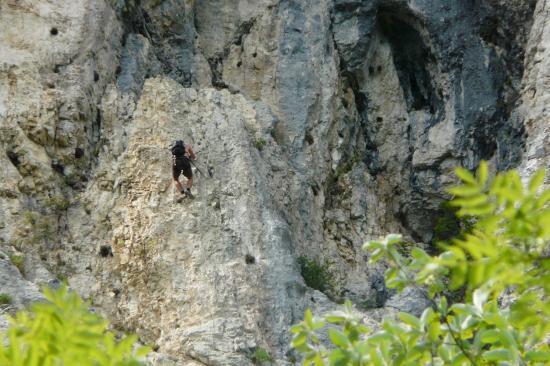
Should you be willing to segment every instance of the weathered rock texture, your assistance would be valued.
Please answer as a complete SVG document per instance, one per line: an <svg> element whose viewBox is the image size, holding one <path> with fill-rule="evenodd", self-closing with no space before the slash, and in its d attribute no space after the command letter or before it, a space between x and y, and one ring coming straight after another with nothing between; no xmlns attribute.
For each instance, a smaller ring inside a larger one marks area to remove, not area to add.
<svg viewBox="0 0 550 366"><path fill-rule="evenodd" d="M493 171L519 165L525 175L548 164L549 37L548 24L549 1L337 0L109 0L4 0L0 2L0 247L2 267L15 255L24 256L24 266L0 268L0 293L9 292L20 306L37 295L36 285L54 285L64 278L110 320L116 329L137 332L141 340L159 347L150 362L159 365L249 365L257 348L268 349L275 365L293 363L287 328L301 317L306 306L326 310L348 297L374 322L388 304L415 313L425 305L412 291L398 298L384 287L382 269L369 267L361 246L366 239L400 231L408 240L427 242L444 233L433 232L439 220L453 221L441 204L447 197L444 189L454 182L451 169L459 164L474 169L482 158L490 161ZM169 144L179 137L192 144L199 157L196 163L205 175L195 171L195 200L177 203L171 180ZM299 256L318 262L332 277L322 293L308 287L301 275Z"/></svg>

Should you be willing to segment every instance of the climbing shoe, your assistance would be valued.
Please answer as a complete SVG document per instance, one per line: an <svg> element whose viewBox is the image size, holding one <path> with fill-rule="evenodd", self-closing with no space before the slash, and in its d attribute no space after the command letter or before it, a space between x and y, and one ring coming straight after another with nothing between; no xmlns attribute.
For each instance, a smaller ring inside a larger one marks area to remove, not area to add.
<svg viewBox="0 0 550 366"><path fill-rule="evenodd" d="M189 198L191 198L191 199L195 197L193 195L190 190L191 189L187 189L184 194Z"/></svg>

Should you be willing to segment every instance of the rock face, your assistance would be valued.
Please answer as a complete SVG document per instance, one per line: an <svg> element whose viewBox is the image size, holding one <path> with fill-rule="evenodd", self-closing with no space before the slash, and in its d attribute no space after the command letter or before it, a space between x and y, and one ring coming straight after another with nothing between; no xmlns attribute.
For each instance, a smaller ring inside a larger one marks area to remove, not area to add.
<svg viewBox="0 0 550 366"><path fill-rule="evenodd" d="M442 207L455 165L474 168L482 158L490 161L493 171L518 166L526 177L536 168L548 166L549 88L548 0L411 1L299 0L145 0L13 1L0 2L0 182L0 262L0 292L14 295L16 307L37 296L37 285L52 285L63 279L110 319L116 329L136 332L142 341L159 347L150 362L157 365L252 365L256 349L267 349L275 364L292 364L288 328L301 317L307 305L323 310L348 297L374 322L387 304L414 313L425 305L412 290L397 298L383 286L382 269L370 267L361 248L364 240L391 232L402 232L408 240L428 242L444 234L433 229L451 214ZM198 152L193 199L178 203L172 183L169 144L181 138ZM329 277L319 293L300 275L308 264L317 263ZM18 269L7 262L10 256L24 258Z"/></svg>
<svg viewBox="0 0 550 366"><path fill-rule="evenodd" d="M520 104L515 110L513 116L518 119L523 119L527 135L526 150L521 166L521 172L524 177L530 175L537 169L550 167L550 112L548 108L550 83L550 51L547 47L550 43L550 26L547 21L550 15L550 1L539 1L536 8L534 22L527 46L525 62L526 68L523 79Z"/></svg>

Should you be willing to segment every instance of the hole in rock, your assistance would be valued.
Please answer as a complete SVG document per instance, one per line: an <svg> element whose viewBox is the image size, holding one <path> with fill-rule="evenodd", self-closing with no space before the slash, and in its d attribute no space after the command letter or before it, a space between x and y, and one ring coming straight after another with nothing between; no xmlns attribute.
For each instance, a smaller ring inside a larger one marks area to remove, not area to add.
<svg viewBox="0 0 550 366"><path fill-rule="evenodd" d="M377 69L378 72L381 72L382 70L382 66L378 66Z"/></svg>
<svg viewBox="0 0 550 366"><path fill-rule="evenodd" d="M369 73L371 76L374 72L374 67L370 66L369 65L368 71L369 69Z"/></svg>
<svg viewBox="0 0 550 366"><path fill-rule="evenodd" d="M310 132L307 132L305 135L305 141L310 145L312 145L314 143L314 139Z"/></svg>
<svg viewBox="0 0 550 366"><path fill-rule="evenodd" d="M383 118L381 117L377 117L376 120L378 122L383 122Z"/></svg>
<svg viewBox="0 0 550 366"><path fill-rule="evenodd" d="M79 159L83 157L84 155L84 150L81 148L77 147L76 149L75 147L74 157L77 159Z"/></svg>
<svg viewBox="0 0 550 366"><path fill-rule="evenodd" d="M257 52L254 52L252 55L254 58L257 57Z"/></svg>
<svg viewBox="0 0 550 366"><path fill-rule="evenodd" d="M256 260L255 261L255 257L249 254L246 254L245 257L245 263L248 264L254 264Z"/></svg>
<svg viewBox="0 0 550 366"><path fill-rule="evenodd" d="M499 32L500 21L497 16L490 16L482 20L479 31L481 37L485 42L490 43L497 45L500 45L501 38Z"/></svg>
<svg viewBox="0 0 550 366"><path fill-rule="evenodd" d="M317 184L313 184L312 186L311 184L311 188L314 196L317 196L319 192L319 186Z"/></svg>
<svg viewBox="0 0 550 366"><path fill-rule="evenodd" d="M99 75L97 71L95 71L94 70L93 75L94 82L97 82L99 79Z"/></svg>
<svg viewBox="0 0 550 366"><path fill-rule="evenodd" d="M100 248L99 252L100 256L105 258L106 257L112 257L113 255L112 251L111 246L107 245L102 245Z"/></svg>
<svg viewBox="0 0 550 366"><path fill-rule="evenodd" d="M12 164L17 168L21 163L19 159L19 157L16 153L12 151L8 151L7 154L8 157Z"/></svg>
<svg viewBox="0 0 550 366"><path fill-rule="evenodd" d="M53 72L55 73L59 73L60 71L60 69L62 65L58 64L57 63L54 67Z"/></svg>
<svg viewBox="0 0 550 366"><path fill-rule="evenodd" d="M243 64L242 63L240 60L239 62L237 62L236 66L239 67Z"/></svg>
<svg viewBox="0 0 550 366"><path fill-rule="evenodd" d="M58 173L63 175L64 173L64 165L55 160L52 160L51 165L52 169Z"/></svg>
<svg viewBox="0 0 550 366"><path fill-rule="evenodd" d="M50 34L54 36L58 34L58 29L56 27L52 27L50 30Z"/></svg>
<svg viewBox="0 0 550 366"><path fill-rule="evenodd" d="M122 70L120 65L118 65L115 71L115 75L117 76L121 73L121 69Z"/></svg>

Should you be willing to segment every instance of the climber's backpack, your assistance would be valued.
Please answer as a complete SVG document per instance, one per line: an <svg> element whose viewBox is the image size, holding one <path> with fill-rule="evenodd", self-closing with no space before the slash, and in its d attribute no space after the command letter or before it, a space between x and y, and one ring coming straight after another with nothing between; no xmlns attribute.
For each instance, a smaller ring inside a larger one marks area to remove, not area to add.
<svg viewBox="0 0 550 366"><path fill-rule="evenodd" d="M177 140L174 145L171 149L172 155L176 158L184 158L185 156L185 146L183 141L181 140Z"/></svg>

